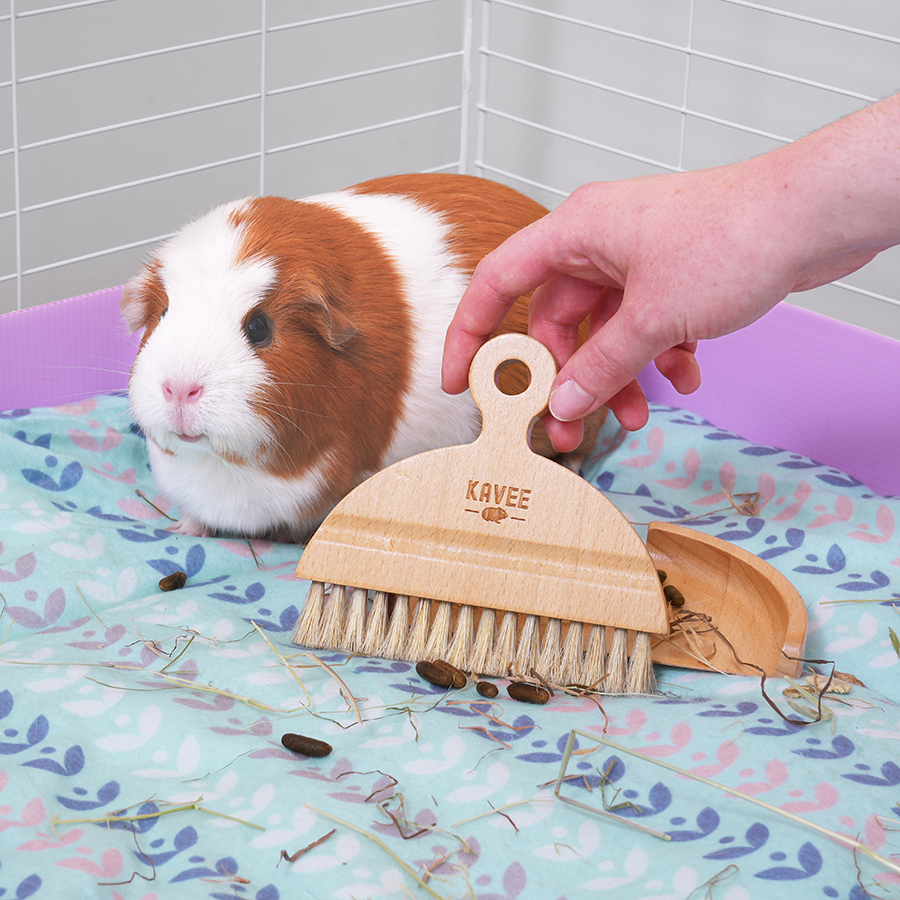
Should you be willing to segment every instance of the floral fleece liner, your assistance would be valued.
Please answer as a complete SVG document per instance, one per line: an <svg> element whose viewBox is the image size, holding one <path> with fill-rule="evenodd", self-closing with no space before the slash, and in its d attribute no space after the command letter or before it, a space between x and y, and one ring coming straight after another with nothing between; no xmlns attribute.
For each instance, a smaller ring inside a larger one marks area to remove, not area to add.
<svg viewBox="0 0 900 900"><path fill-rule="evenodd" d="M170 504L155 493L143 439L132 429L124 397L103 396L74 406L0 413L0 898L227 898L422 897L542 900L608 895L618 898L851 898L900 896L900 838L900 528L900 499L876 496L851 477L798 455L749 443L685 411L655 406L645 430L624 437L611 420L583 473L637 524L690 517L690 526L734 542L767 560L795 583L809 610L808 657L827 660L866 684L845 695L827 695L825 720L802 726L786 721L764 700L759 679L661 668L662 696L584 698L557 693L545 707L479 696L472 687L449 692L422 681L409 663L303 651L288 640L307 587L292 576L299 548L289 545L177 536L165 530ZM572 729L608 739L623 750L578 735L560 794L664 833L668 841L555 798L553 788ZM324 759L297 756L280 745L286 731L317 737L334 747ZM656 764L664 763L750 795L794 819ZM786 683L770 679L765 689L787 719L799 718L781 694ZM186 588L161 594L158 580L178 569L188 574ZM728 499L758 492L758 501L741 515ZM857 841L876 855L834 841L835 832Z"/></svg>

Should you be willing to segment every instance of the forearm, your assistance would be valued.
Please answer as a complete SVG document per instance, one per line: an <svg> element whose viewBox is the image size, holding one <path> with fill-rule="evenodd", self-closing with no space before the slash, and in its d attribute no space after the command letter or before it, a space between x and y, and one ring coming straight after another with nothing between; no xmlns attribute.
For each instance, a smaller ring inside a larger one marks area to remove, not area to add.
<svg viewBox="0 0 900 900"><path fill-rule="evenodd" d="M758 202L764 205L770 218L775 249L797 265L797 280L792 290L804 290L829 282L861 267L884 248L900 243L900 94L876 103L771 153L743 162L750 180L749 189L758 192Z"/></svg>

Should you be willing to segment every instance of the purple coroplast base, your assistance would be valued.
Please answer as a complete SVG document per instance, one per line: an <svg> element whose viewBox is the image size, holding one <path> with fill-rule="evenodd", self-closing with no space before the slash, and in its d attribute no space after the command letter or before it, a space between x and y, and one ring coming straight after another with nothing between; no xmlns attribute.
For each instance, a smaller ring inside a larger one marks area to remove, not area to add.
<svg viewBox="0 0 900 900"><path fill-rule="evenodd" d="M703 375L702 387L691 396L678 395L652 365L642 373L640 380L650 400L686 409L753 442L793 451L852 475L879 494L900 495L900 378L900 342L784 303L741 332L702 343L697 352ZM118 309L120 286L0 316L0 410L63 405L105 392L124 389L139 339L128 334Z"/></svg>

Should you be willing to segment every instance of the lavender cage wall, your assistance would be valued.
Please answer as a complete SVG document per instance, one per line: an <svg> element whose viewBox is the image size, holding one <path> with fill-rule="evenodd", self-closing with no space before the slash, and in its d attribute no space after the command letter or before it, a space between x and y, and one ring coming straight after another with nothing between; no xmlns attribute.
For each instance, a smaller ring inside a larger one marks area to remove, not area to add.
<svg viewBox="0 0 900 900"><path fill-rule="evenodd" d="M835 0L781 0L765 4L732 0L530 0L410 0L377 4L356 0L191 0L93 0L45 5L38 0L6 0L0 11L0 88L0 313L0 409L61 403L124 386L136 346L117 316L118 289L157 242L218 203L258 192L300 196L400 171L461 171L508 182L551 208L582 182L717 165L773 148L896 90L900 61L900 11L893 0L848 4ZM686 407L751 440L793 450L850 473L880 493L900 494L900 405L894 385L900 368L899 253L890 250L842 282L795 296L746 331L701 346L704 387L690 398L678 397L652 369L641 378L652 399Z"/></svg>

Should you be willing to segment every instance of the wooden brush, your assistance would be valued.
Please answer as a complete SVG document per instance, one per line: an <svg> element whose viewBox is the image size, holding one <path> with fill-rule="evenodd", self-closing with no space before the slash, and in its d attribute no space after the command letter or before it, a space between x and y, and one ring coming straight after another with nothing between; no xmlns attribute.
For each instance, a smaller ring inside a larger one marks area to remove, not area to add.
<svg viewBox="0 0 900 900"><path fill-rule="evenodd" d="M470 371L470 389L484 419L481 435L472 444L429 451L396 463L362 483L335 507L303 552L296 575L313 582L292 639L295 644L413 661L443 659L472 674L542 679L557 685L579 684L612 693L656 692L649 635L669 632L666 604L657 571L644 543L614 505L576 473L531 452L528 441L532 425L544 410L556 369L551 353L533 339L510 333L491 340L478 352ZM517 360L530 370L530 385L519 395L504 395L496 384L499 370Z"/></svg>

